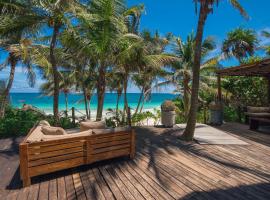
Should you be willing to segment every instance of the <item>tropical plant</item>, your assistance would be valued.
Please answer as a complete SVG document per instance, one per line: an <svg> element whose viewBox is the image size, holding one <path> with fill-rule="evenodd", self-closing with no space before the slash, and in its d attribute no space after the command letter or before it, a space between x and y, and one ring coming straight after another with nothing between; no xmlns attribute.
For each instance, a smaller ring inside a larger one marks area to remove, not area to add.
<svg viewBox="0 0 270 200"><path fill-rule="evenodd" d="M117 116L119 109L119 102L123 92L123 73L120 71L112 71L112 72L108 74L107 83L108 90L111 92L115 91L117 93L116 108L115 107L116 114Z"/></svg>
<svg viewBox="0 0 270 200"><path fill-rule="evenodd" d="M261 33L263 37L264 37L268 39L270 38L270 32L266 30L263 30L265 31L261 31L263 32ZM265 50L268 55L270 55L270 45L265 45L261 47Z"/></svg>
<svg viewBox="0 0 270 200"><path fill-rule="evenodd" d="M37 17L37 15L33 14L29 8L29 2L17 1L16 0L8 1L2 0L4 1L0 1L0 48L9 53L6 59L0 66L0 70L10 65L10 72L7 83L5 89L0 95L0 118L3 118L5 113L6 101L12 87L16 68L17 64L23 59L20 56L16 55L12 47L14 45L25 45L23 44L30 41L24 38L24 34L25 30L31 31L32 30L36 30L36 23L32 19ZM24 60L23 66L26 66L27 70L27 75L28 81L30 86L33 86L35 82L35 74L29 60ZM20 23L21 22L22 19L24 23Z"/></svg>
<svg viewBox="0 0 270 200"><path fill-rule="evenodd" d="M194 64L193 69L193 75L192 84L190 109L186 128L182 136L183 139L188 141L193 140L196 122L196 117L198 105L198 99L200 80L199 82L200 76L200 71L202 51L202 42L205 23L209 14L213 12L214 6L216 4L220 1L218 0L195 0L196 10L197 12L197 7L199 3L200 5L199 18L198 20L196 36L195 43ZM245 16L243 17L248 17L247 13L245 11L237 0L230 0L229 2L231 3L233 7L240 11L241 15Z"/></svg>
<svg viewBox="0 0 270 200"><path fill-rule="evenodd" d="M167 79L164 84L173 83L176 87L176 92L181 94L183 97L183 102L184 118L187 119L189 111L190 105L191 90L192 72L194 63L195 43L195 38L193 32L187 37L185 42L180 39L182 38L175 38L173 45L173 51L175 55L179 58L178 62L173 63L171 70L172 71L167 77ZM207 37L202 43L202 57L203 61L200 67L200 89L208 92L212 92L213 90L211 86L211 82L213 82L213 78L214 74L213 73L217 68L218 63L220 59L218 56L213 57L209 57L209 52L215 49L215 43L213 37ZM161 83L158 85L162 85L163 83Z"/></svg>
<svg viewBox="0 0 270 200"><path fill-rule="evenodd" d="M258 43L257 37L255 32L251 29L245 29L240 27L235 29L231 31L227 34L227 38L223 41L222 51L225 55L228 58L234 56L241 64L243 61L243 59L253 55L257 47Z"/></svg>
<svg viewBox="0 0 270 200"><path fill-rule="evenodd" d="M68 112L68 95L71 91L73 87L75 82L74 78L74 72L66 71L60 71L59 74L60 81L59 84L59 90L64 94L65 98L65 114L67 118ZM40 86L40 89L43 94L44 95L49 96L53 96L54 90L54 82L52 76L53 75L45 76L44 77L47 81Z"/></svg>

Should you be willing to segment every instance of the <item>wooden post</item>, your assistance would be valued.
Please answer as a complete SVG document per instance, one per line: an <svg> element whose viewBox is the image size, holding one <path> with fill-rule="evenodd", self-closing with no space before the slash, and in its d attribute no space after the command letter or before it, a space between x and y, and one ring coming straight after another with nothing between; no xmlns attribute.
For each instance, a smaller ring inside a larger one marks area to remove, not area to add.
<svg viewBox="0 0 270 200"><path fill-rule="evenodd" d="M135 132L132 128L131 133L131 146L130 153L130 157L132 160L135 156L135 148L136 144L135 139Z"/></svg>
<svg viewBox="0 0 270 200"><path fill-rule="evenodd" d="M76 108L72 107L72 122L75 126L75 109Z"/></svg>
<svg viewBox="0 0 270 200"><path fill-rule="evenodd" d="M217 81L218 93L218 101L221 102L222 101L222 97L221 84L221 77L218 73L217 77Z"/></svg>
<svg viewBox="0 0 270 200"><path fill-rule="evenodd" d="M23 187L26 187L31 185L31 181L28 170L28 144L23 143L19 145L20 162L20 175L21 179L23 182Z"/></svg>

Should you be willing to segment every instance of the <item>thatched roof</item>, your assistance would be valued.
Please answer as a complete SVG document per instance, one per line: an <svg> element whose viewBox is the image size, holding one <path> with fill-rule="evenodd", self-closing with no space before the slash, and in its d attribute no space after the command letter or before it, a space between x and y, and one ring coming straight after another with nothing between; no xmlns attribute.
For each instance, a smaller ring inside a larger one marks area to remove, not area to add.
<svg viewBox="0 0 270 200"><path fill-rule="evenodd" d="M247 64L223 69L216 71L217 74L221 76L258 76L269 77L270 75L270 59L266 59L264 60L250 64Z"/></svg>

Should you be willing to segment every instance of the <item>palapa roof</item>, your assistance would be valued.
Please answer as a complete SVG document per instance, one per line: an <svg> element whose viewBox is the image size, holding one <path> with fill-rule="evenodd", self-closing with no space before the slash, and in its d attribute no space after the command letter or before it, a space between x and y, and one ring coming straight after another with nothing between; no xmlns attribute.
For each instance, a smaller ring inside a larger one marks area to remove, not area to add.
<svg viewBox="0 0 270 200"><path fill-rule="evenodd" d="M246 64L229 68L223 69L216 71L217 74L221 76L264 76L262 77L270 76L270 59L265 59L261 61L260 61L250 64Z"/></svg>

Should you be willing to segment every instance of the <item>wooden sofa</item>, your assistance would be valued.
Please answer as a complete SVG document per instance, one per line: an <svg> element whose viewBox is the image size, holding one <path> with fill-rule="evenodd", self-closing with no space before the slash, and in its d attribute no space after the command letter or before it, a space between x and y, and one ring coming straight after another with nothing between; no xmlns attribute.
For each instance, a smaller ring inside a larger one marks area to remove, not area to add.
<svg viewBox="0 0 270 200"><path fill-rule="evenodd" d="M62 136L48 137L41 141L33 141L34 136L38 138L41 130L41 126L38 126L33 128L19 146L20 162L20 174L24 187L31 185L31 177L57 171L82 165L90 164L94 162L117 157L122 156L129 156L133 158L135 154L135 134L134 130L127 128L103 129L97 129ZM31 142L28 141L32 138Z"/></svg>
<svg viewBox="0 0 270 200"><path fill-rule="evenodd" d="M262 123L266 124L270 124L270 107L254 107L248 106L247 108L247 112L244 114L248 117L249 121L249 125L251 130L256 130L258 129L260 124Z"/></svg>

